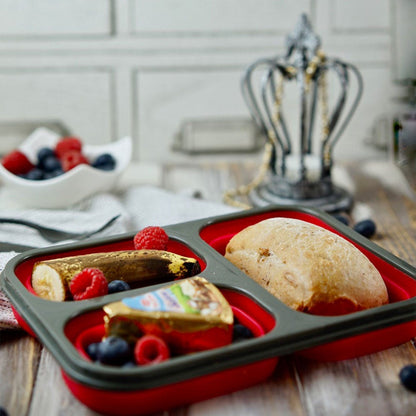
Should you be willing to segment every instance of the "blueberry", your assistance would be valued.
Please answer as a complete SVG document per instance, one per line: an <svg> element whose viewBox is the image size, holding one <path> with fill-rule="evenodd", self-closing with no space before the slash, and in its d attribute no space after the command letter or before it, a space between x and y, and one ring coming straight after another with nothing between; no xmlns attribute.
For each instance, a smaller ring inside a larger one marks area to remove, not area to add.
<svg viewBox="0 0 416 416"><path fill-rule="evenodd" d="M124 368L132 368L137 366L137 364L133 361L127 361L126 363L121 366Z"/></svg>
<svg viewBox="0 0 416 416"><path fill-rule="evenodd" d="M108 293L114 293L123 291L130 290L130 285L126 282L122 280L114 280L108 283Z"/></svg>
<svg viewBox="0 0 416 416"><path fill-rule="evenodd" d="M65 172L61 169L63 168L59 168L55 170L50 172L45 172L43 178L44 179L50 179L61 175Z"/></svg>
<svg viewBox="0 0 416 416"><path fill-rule="evenodd" d="M43 179L44 175L44 173L41 169L34 167L36 168L31 169L25 176L26 179L33 180L39 180Z"/></svg>
<svg viewBox="0 0 416 416"><path fill-rule="evenodd" d="M408 390L412 391L416 391L416 365L410 364L405 366L400 370L399 375L401 382Z"/></svg>
<svg viewBox="0 0 416 416"><path fill-rule="evenodd" d="M95 168L105 171L110 171L114 169L114 166L112 165L101 165Z"/></svg>
<svg viewBox="0 0 416 416"><path fill-rule="evenodd" d="M53 156L49 156L45 158L39 164L39 165L44 171L48 172L52 172L62 168L60 160L57 157Z"/></svg>
<svg viewBox="0 0 416 416"><path fill-rule="evenodd" d="M8 416L8 413L4 407L0 406L0 416Z"/></svg>
<svg viewBox="0 0 416 416"><path fill-rule="evenodd" d="M132 354L129 345L126 340L116 336L109 336L103 341L99 344L97 356L99 362L110 365L120 366L131 360Z"/></svg>
<svg viewBox="0 0 416 416"><path fill-rule="evenodd" d="M37 158L39 163L42 164L43 160L48 157L52 157L51 156L55 157L55 154L52 148L44 147L39 150L37 154Z"/></svg>
<svg viewBox="0 0 416 416"><path fill-rule="evenodd" d="M333 216L333 217L342 223L347 226L349 226L349 219L344 215L340 214L336 214L334 215Z"/></svg>
<svg viewBox="0 0 416 416"><path fill-rule="evenodd" d="M86 351L91 360L96 361L98 358L98 351L100 346L100 342L94 342L96 343L92 343L87 346Z"/></svg>
<svg viewBox="0 0 416 416"><path fill-rule="evenodd" d="M233 327L233 342L238 342L242 340L253 338L253 334L251 330L247 327L241 324L235 324Z"/></svg>
<svg viewBox="0 0 416 416"><path fill-rule="evenodd" d="M368 220L363 220L355 224L353 228L357 232L365 237L370 238L376 233L376 226L375 222L370 219L366 219Z"/></svg>
<svg viewBox="0 0 416 416"><path fill-rule="evenodd" d="M98 169L105 170L113 170L116 164L116 162L114 158L111 154L107 153L99 155L92 164L92 166Z"/></svg>

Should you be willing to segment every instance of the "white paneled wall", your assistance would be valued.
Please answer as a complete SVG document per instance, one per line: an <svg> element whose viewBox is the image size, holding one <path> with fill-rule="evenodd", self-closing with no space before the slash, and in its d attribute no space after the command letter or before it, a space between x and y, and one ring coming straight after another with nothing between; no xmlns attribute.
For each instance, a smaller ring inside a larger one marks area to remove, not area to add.
<svg viewBox="0 0 416 416"><path fill-rule="evenodd" d="M82 0L59 1L47 0L1 0L0 4L1 8L0 21L0 33L3 38L10 37L14 37L24 39L29 39L33 37L43 37L48 38L65 37L98 36L111 35L112 30L112 5L111 0L86 1Z"/></svg>
<svg viewBox="0 0 416 416"><path fill-rule="evenodd" d="M240 79L245 68L256 59L284 53L285 36L292 30L302 12L308 14L327 54L351 62L359 68L364 78L365 90L359 109L336 148L336 157L345 159L370 156L385 157L375 147L367 145L378 120L391 118L403 105L394 98L404 92L392 82L393 43L395 0L387 0L143 0L0 0L0 152L5 152L22 140L24 130L19 125L34 125L56 121L89 143L108 142L124 135L131 135L134 140L134 159L143 161L176 160L192 161L194 156L172 151L173 142L183 123L198 120L232 120L249 117L240 90ZM290 103L297 101L289 96L287 113L291 114ZM230 146L238 150L235 139ZM296 119L289 117L290 123L296 124ZM200 135L206 140L209 135Z"/></svg>

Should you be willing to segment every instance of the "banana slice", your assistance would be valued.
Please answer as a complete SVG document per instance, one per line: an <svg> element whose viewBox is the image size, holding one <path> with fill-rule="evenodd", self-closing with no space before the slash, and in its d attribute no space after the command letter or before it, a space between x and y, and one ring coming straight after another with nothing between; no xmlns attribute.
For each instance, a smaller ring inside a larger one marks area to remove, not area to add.
<svg viewBox="0 0 416 416"><path fill-rule="evenodd" d="M66 296L66 289L63 281L60 277L59 273L53 268L43 264L39 264L36 268L36 277L32 281L32 285L35 292L41 297L46 299L57 300L64 300Z"/></svg>

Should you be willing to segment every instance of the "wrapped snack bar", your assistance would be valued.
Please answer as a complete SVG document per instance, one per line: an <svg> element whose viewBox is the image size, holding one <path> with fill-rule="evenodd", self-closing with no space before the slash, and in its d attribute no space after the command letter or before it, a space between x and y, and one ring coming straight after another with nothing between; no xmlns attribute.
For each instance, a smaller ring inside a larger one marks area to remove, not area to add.
<svg viewBox="0 0 416 416"><path fill-rule="evenodd" d="M106 331L107 336L116 335L124 338L133 343L139 337L143 334L154 334L164 339L175 354L183 354L220 347L231 343L232 337L233 314L230 306L217 287L199 275L198 277L180 280L168 286L134 297L128 297L116 302L104 306Z"/></svg>

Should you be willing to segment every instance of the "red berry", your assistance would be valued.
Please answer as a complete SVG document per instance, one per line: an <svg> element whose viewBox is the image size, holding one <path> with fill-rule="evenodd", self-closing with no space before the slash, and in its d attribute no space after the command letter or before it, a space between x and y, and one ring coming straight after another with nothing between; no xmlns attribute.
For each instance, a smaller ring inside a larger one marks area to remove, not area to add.
<svg viewBox="0 0 416 416"><path fill-rule="evenodd" d="M136 343L134 350L134 354L136 363L140 365L155 364L164 361L170 357L170 353L169 349L164 340L154 335L147 334L140 338Z"/></svg>
<svg viewBox="0 0 416 416"><path fill-rule="evenodd" d="M89 162L87 158L81 153L75 150L70 150L63 154L60 159L62 165L62 169L66 172L81 164L89 164Z"/></svg>
<svg viewBox="0 0 416 416"><path fill-rule="evenodd" d="M76 137L62 137L57 143L55 147L55 154L56 154L58 158L60 158L66 153L70 151L76 151L81 154L82 147L82 143L80 139Z"/></svg>
<svg viewBox="0 0 416 416"><path fill-rule="evenodd" d="M72 295L74 300L80 300L106 295L108 292L108 284L106 279L103 273L100 269L94 268L84 268L81 272L74 276L70 283L70 291Z"/></svg>
<svg viewBox="0 0 416 416"><path fill-rule="evenodd" d="M167 234L162 227L154 226L148 226L143 229L136 234L134 238L134 246L136 250L145 249L166 250L169 238Z"/></svg>
<svg viewBox="0 0 416 416"><path fill-rule="evenodd" d="M18 150L14 150L3 157L2 162L3 167L12 173L17 175L26 173L30 171L34 166L29 160L24 153Z"/></svg>

